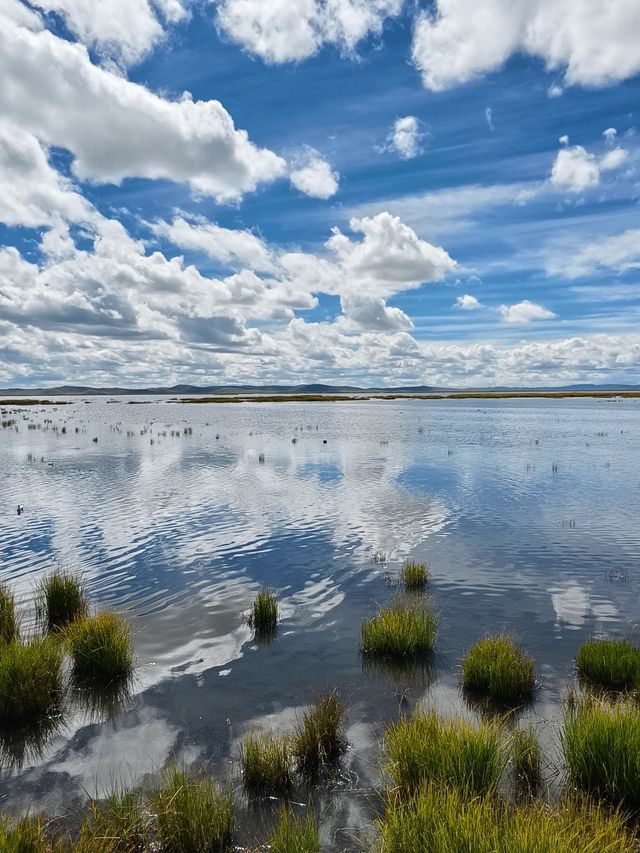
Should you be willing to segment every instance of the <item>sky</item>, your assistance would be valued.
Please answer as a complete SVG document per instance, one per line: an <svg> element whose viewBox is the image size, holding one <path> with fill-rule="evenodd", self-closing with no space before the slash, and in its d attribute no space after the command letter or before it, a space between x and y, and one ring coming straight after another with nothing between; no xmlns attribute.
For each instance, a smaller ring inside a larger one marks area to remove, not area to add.
<svg viewBox="0 0 640 853"><path fill-rule="evenodd" d="M558 386L575 383L640 383L640 19L634 0L174 0L0 0L0 386L115 385L325 383L394 386Z"/></svg>

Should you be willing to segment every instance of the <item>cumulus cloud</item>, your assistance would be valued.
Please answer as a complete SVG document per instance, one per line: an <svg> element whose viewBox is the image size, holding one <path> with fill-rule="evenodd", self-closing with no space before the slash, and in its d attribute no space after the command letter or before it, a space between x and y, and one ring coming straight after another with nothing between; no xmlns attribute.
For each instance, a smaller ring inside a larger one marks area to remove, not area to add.
<svg viewBox="0 0 640 853"><path fill-rule="evenodd" d="M512 305L504 305L500 306L499 311L504 322L510 324L527 324L534 321L551 319L557 316L554 313L540 305L527 300L524 300L520 302Z"/></svg>
<svg viewBox="0 0 640 853"><path fill-rule="evenodd" d="M570 146L566 145L557 152L550 176L550 183L557 188L575 193L582 192L599 184L602 172L614 170L620 167L628 158L628 152L624 149L617 147L599 158L580 145ZM559 141L563 142L563 136Z"/></svg>
<svg viewBox="0 0 640 853"><path fill-rule="evenodd" d="M341 299L343 313L349 322L359 327L369 330L392 331L405 331L413 328L413 322L400 308L387 306L383 299L368 296L364 294L348 294Z"/></svg>
<svg viewBox="0 0 640 853"><path fill-rule="evenodd" d="M468 294L457 297L454 307L464 310L475 310L483 306L482 305L477 298Z"/></svg>
<svg viewBox="0 0 640 853"><path fill-rule="evenodd" d="M262 0L218 0L216 20L220 31L248 51L271 63L279 63L302 60L313 55L325 45L333 45L350 54L364 38L381 33L386 19L398 15L404 4L404 0L287 0L271 0L267 3Z"/></svg>
<svg viewBox="0 0 640 853"><path fill-rule="evenodd" d="M543 60L549 70L563 70L565 85L598 86L610 85L633 76L640 71L640 20L636 0L616 0L610 3L594 3L590 0L486 0L480 3L475 0L436 0L434 12L420 12L415 26L412 50L413 60L421 72L424 86L435 91L452 87L498 69L513 54L523 52Z"/></svg>
<svg viewBox="0 0 640 853"><path fill-rule="evenodd" d="M420 143L422 135L420 132L418 119L413 115L397 118L387 141L388 146L394 150L404 159L410 159L419 155L422 151Z"/></svg>
<svg viewBox="0 0 640 853"><path fill-rule="evenodd" d="M339 188L339 174L331 168L330 164L316 151L311 148L307 148L293 158L293 167L290 173L290 180L292 185L301 192L311 197L323 199L327 199L336 194Z"/></svg>
<svg viewBox="0 0 640 853"><path fill-rule="evenodd" d="M15 6L10 3L0 8L0 115L34 134L42 143L68 149L74 154L73 171L78 178L98 182L119 182L128 177L160 178L189 184L195 191L212 196L220 201L236 200L262 183L272 181L286 173L286 163L273 152L252 144L246 131L236 129L230 115L218 101L193 101L188 95L177 101L171 101L93 64L84 46L66 41L41 28L35 18L25 22L15 14Z"/></svg>
<svg viewBox="0 0 640 853"><path fill-rule="evenodd" d="M599 163L601 171L609 171L617 169L627 161L629 156L628 151L620 147L617 147L608 152L601 158Z"/></svg>

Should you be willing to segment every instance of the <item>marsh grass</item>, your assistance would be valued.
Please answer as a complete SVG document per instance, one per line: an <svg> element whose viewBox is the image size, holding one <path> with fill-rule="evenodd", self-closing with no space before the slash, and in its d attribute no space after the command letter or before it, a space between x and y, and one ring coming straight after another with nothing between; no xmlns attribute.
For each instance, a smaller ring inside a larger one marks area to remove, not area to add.
<svg viewBox="0 0 640 853"><path fill-rule="evenodd" d="M303 776L313 778L317 776L323 767L335 765L347 748L347 742L341 728L342 717L346 709L335 690L318 700L310 710L304 713L296 728L292 741L292 751L298 771Z"/></svg>
<svg viewBox="0 0 640 853"><path fill-rule="evenodd" d="M378 614L363 622L361 626L361 649L362 653L397 658L430 653L435 643L437 624L437 618L429 602L422 600L413 600L409 598L399 598L387 607L381 608Z"/></svg>
<svg viewBox="0 0 640 853"><path fill-rule="evenodd" d="M431 785L425 787L414 797L406 799L392 793L388 799L384 816L378 820L381 853L515 853L638 853L637 841L626 828L623 817L618 813L607 812L590 803L577 800L568 801L553 809L535 801L513 808L495 798L467 799L462 792L450 788Z"/></svg>
<svg viewBox="0 0 640 853"><path fill-rule="evenodd" d="M153 801L157 814L157 826L161 849L165 853L224 853L231 850L234 828L233 805L231 791L222 791L212 780L201 778L192 778L177 769L170 769L164 785L156 794Z"/></svg>
<svg viewBox="0 0 640 853"><path fill-rule="evenodd" d="M15 611L15 607L14 596L5 585L0 585L0 644L8 644L18 638L18 626Z"/></svg>
<svg viewBox="0 0 640 853"><path fill-rule="evenodd" d="M299 817L291 813L289 809L283 808L280 813L279 821L269 840L269 848L272 853L320 853L320 845L317 825L311 812Z"/></svg>
<svg viewBox="0 0 640 853"><path fill-rule="evenodd" d="M401 584L409 591L421 591L426 588L428 580L428 571L425 564L411 561L406 561L402 568L400 576Z"/></svg>
<svg viewBox="0 0 640 853"><path fill-rule="evenodd" d="M265 588L258 592L253 602L251 610L246 618L247 622L254 630L256 636L269 637L274 635L277 629L278 617L278 604L276 592Z"/></svg>
<svg viewBox="0 0 640 853"><path fill-rule="evenodd" d="M149 816L144 802L138 793L130 791L116 791L100 802L93 801L88 808L78 836L73 845L73 853L136 853L145 849L149 835Z"/></svg>
<svg viewBox="0 0 640 853"><path fill-rule="evenodd" d="M12 822L5 819L0 819L0 852L5 853L53 853L60 848L49 840L46 834L44 821L40 818L27 816Z"/></svg>
<svg viewBox="0 0 640 853"><path fill-rule="evenodd" d="M534 661L518 647L510 637L503 635L489 636L475 643L469 651L462 665L462 677L465 690L478 694L484 695L497 702L514 703L531 701L535 684Z"/></svg>
<svg viewBox="0 0 640 853"><path fill-rule="evenodd" d="M129 627L123 618L112 612L106 611L91 617L80 619L68 625L65 634L65 642L73 661L73 678L76 683L108 682L125 678L131 674L133 667L133 654Z"/></svg>
<svg viewBox="0 0 640 853"><path fill-rule="evenodd" d="M626 640L596 639L591 639L581 645L576 661L576 667L580 682L612 690L625 690L640 686L640 649Z"/></svg>
<svg viewBox="0 0 640 853"><path fill-rule="evenodd" d="M88 612L88 602L84 585L78 576L69 571L63 570L57 570L47 575L39 582L36 592L36 609L39 619L50 632L65 628L76 620L85 617Z"/></svg>
<svg viewBox="0 0 640 853"><path fill-rule="evenodd" d="M8 730L34 724L54 711L61 701L63 689L62 668L63 657L60 644L47 638L32 640L23 644L14 642L0 648L0 727Z"/></svg>
<svg viewBox="0 0 640 853"><path fill-rule="evenodd" d="M535 792L539 787L542 781L542 764L540 747L534 732L531 728L513 730L510 739L509 746L516 786L531 793Z"/></svg>
<svg viewBox="0 0 640 853"><path fill-rule="evenodd" d="M481 722L477 726L463 719L441 719L433 712L418 711L410 718L393 723L385 730L384 740L387 762L384 768L391 778L395 787L407 792L415 791L425 783L431 782L456 786L470 796L486 795L495 789L502 773L504 762L500 728L495 722Z"/></svg>
<svg viewBox="0 0 640 853"><path fill-rule="evenodd" d="M640 710L636 704L627 699L610 703L591 696L580 700L567 711L561 739L569 781L589 794L600 797L614 804L637 810L640 806Z"/></svg>
<svg viewBox="0 0 640 853"><path fill-rule="evenodd" d="M290 738L266 731L265 733L251 733L243 739L241 759L244 785L250 795L287 795L294 786Z"/></svg>

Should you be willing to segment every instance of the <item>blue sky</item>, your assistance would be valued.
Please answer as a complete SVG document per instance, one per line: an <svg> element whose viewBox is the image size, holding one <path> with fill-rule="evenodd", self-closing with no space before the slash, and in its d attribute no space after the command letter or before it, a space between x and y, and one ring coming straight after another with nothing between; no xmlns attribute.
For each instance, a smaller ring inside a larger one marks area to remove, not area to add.
<svg viewBox="0 0 640 853"><path fill-rule="evenodd" d="M399 0L103 0L99 7L84 0L3 0L0 9L0 244L0 386L78 382L96 384L327 382L454 385L557 385L575 382L640 382L640 138L637 134L640 60L640 22L632 0L614 0L596 14L590 1L449 0L425 5Z"/></svg>

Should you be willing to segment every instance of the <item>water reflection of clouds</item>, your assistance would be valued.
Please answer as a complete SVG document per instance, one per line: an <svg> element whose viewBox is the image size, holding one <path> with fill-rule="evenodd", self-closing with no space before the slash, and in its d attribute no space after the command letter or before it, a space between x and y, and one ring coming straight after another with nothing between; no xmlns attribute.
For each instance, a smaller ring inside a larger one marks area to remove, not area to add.
<svg viewBox="0 0 640 853"><path fill-rule="evenodd" d="M569 629L578 630L593 619L597 624L615 620L619 613L618 608L611 602L600 596L595 596L583 585L572 579L563 585L556 585L549 590L553 607L556 617L556 628L565 627Z"/></svg>

